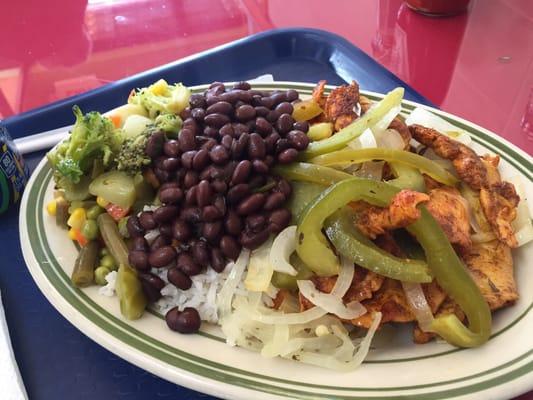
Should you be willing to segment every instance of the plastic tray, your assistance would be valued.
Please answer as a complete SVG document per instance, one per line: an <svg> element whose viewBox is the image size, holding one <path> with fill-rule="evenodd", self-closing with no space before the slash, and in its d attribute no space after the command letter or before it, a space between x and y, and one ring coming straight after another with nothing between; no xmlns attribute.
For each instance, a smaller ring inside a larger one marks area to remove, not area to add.
<svg viewBox="0 0 533 400"><path fill-rule="evenodd" d="M380 92L385 92L397 86L403 86L406 90L405 98L430 105L428 101L399 79L345 39L327 32L308 29L284 29L264 32L228 44L116 82L77 96L9 118L5 123L12 137L19 137L52 129L72 123L71 105L78 104L84 110L106 110L124 103L131 88L146 86L162 77L170 82L181 81L188 85L220 81L230 81L250 79L269 72L277 80L315 82L324 78L331 84L338 84L355 79L363 89ZM185 398L190 399L213 398L165 381L117 357L89 339L60 315L41 294L25 267L19 244L17 211L14 207L1 217L0 242L0 288L15 355L30 399L126 399ZM32 169L43 156L43 152L26 156L26 161Z"/></svg>

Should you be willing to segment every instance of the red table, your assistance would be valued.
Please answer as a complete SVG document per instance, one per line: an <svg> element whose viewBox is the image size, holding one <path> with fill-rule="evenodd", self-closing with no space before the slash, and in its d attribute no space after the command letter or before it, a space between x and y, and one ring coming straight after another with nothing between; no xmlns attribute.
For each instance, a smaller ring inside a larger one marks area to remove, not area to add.
<svg viewBox="0 0 533 400"><path fill-rule="evenodd" d="M344 36L444 110L456 114L483 126L504 137L529 153L533 153L533 0L472 0L469 13L449 18L428 18L411 11L399 0L219 0L24 0L0 2L0 118L4 118L81 92L250 34L277 27L312 27L331 31ZM519 399L533 399L533 392Z"/></svg>

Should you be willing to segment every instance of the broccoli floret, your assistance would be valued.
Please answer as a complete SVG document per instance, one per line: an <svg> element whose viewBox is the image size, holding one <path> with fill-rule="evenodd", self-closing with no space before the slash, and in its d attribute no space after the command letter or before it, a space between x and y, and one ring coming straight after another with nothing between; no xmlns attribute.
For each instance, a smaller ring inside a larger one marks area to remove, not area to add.
<svg viewBox="0 0 533 400"><path fill-rule="evenodd" d="M178 114L188 106L191 91L181 83L170 85L162 79L146 88L139 89L131 94L128 100L129 104L138 104L144 107L147 111L150 118L155 118L161 114Z"/></svg>
<svg viewBox="0 0 533 400"><path fill-rule="evenodd" d="M47 154L47 158L54 168L57 177L56 182L60 187L62 183L67 181L74 184L78 183L83 175L90 171L96 158L101 158L104 166L108 166L113 160L113 154L120 148L121 137L116 131L111 121L97 112L90 112L84 115L78 106L74 106L73 111L76 118L75 124L68 139Z"/></svg>
<svg viewBox="0 0 533 400"><path fill-rule="evenodd" d="M162 114L155 118L153 129L156 130L163 131L170 137L177 137L182 125L182 121L180 117L176 115L172 114Z"/></svg>
<svg viewBox="0 0 533 400"><path fill-rule="evenodd" d="M124 171L131 175L134 175L141 171L144 167L150 164L151 160L145 152L146 144L151 132L147 130L138 136L124 140L116 157L117 169Z"/></svg>

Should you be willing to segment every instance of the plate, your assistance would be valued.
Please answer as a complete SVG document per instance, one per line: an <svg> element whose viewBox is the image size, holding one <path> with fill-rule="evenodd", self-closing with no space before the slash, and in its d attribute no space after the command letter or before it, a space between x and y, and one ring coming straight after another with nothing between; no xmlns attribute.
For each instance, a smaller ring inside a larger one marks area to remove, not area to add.
<svg viewBox="0 0 533 400"><path fill-rule="evenodd" d="M488 343L476 349L458 349L440 341L418 346L413 344L408 331L399 327L384 329L363 365L354 372L340 373L281 359L268 359L245 349L229 347L225 344L217 327L204 324L198 335L180 335L168 330L161 316L149 312L138 321L127 321L121 317L117 299L100 296L96 287L80 290L72 286L69 278L77 252L65 231L57 227L54 220L45 213L45 206L53 197L52 171L44 158L34 172L24 193L20 214L20 233L22 250L31 275L47 299L74 325L93 340L124 359L165 379L190 388L224 398L241 399L266 399L286 397L308 399L320 397L350 399L408 397L412 399L437 399L466 398L470 399L509 398L533 389L533 278L527 260L533 258L533 245L525 246L514 252L515 274L521 297L514 306L496 312L493 316L493 333ZM407 114L417 107L423 107L471 133L474 142L473 147L478 152L498 153L502 158L501 171L504 178L521 175L529 199L533 198L532 172L533 164L530 156L491 132L458 117L405 100L401 110ZM275 82L253 85L261 90L295 88L303 95L309 95L315 85L289 82ZM380 100L383 94L362 91L369 99ZM205 90L206 86L197 86L193 90Z"/></svg>

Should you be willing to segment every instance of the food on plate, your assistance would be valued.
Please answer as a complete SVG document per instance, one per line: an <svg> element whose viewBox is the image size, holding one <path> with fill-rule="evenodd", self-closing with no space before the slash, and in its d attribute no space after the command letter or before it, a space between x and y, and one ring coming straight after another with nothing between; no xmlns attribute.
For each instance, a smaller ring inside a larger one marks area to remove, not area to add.
<svg viewBox="0 0 533 400"><path fill-rule="evenodd" d="M511 305L518 299L511 249L528 243L533 237L529 211L519 182L507 182L500 176L498 155L479 155L471 148L468 134L423 108L414 109L406 118L401 112L403 89L397 88L375 103L361 94L355 81L328 91L325 81L320 81L309 97L292 90L260 90L243 81L230 86L216 81L202 92L193 92L181 84L171 85L162 80L131 93L127 104L103 115L74 108L76 121L70 136L48 154L57 188L47 210L81 248L72 273L73 286L101 285L100 294L117 297L124 318L139 319L147 307L164 314L167 327L181 333L197 333L203 321L219 324L228 344L249 348L267 357L281 357L346 372L358 367L366 356L375 332L388 322L413 324L413 341L424 344L437 336L459 347L478 347L490 339L491 311Z"/></svg>

